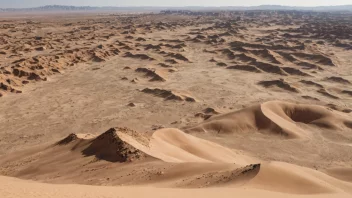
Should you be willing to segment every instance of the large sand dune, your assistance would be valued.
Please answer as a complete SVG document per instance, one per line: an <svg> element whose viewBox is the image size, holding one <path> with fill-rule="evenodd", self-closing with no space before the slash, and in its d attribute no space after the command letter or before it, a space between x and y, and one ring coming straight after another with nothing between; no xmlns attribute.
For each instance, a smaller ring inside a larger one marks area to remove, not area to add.
<svg viewBox="0 0 352 198"><path fill-rule="evenodd" d="M54 144L38 150L15 153L8 157L3 158L0 162L1 167L7 167L1 171L8 175L23 178L38 178L38 180L59 183L66 181L68 175L71 181L79 183L85 183L87 178L93 179L106 174L110 175L114 173L114 177L120 177L119 183L126 185L146 184L156 186L172 188L176 187L199 188L213 187L226 188L249 188L294 194L348 193L352 193L352 185L348 176L342 177L341 175L350 173L350 169L331 169L325 173L291 164L279 162L269 162L252 157L221 146L217 144L189 135L177 129L162 129L154 132L149 141L138 133L125 128L112 128L97 137L87 134L72 134ZM89 171L94 171L93 177L89 177ZM104 161L94 165L94 161L100 161ZM118 163L113 165L108 164L112 162ZM156 169L151 172L146 169ZM115 171L122 168L123 171ZM110 178L105 182L109 183ZM270 104L266 108L270 109ZM89 169L84 168L89 165ZM277 122L282 121L278 118ZM284 120L281 124L285 124Z"/></svg>
<svg viewBox="0 0 352 198"><path fill-rule="evenodd" d="M281 135L290 138L304 138L309 135L309 131L304 131L304 129L300 128L298 124L301 123L329 129L350 128L352 123L350 117L335 111L328 110L328 109L321 106L296 104L278 101L272 101L270 102L266 102L262 104L253 106L242 110L221 115L215 116L196 126L186 129L187 132L201 132L228 133L260 131Z"/></svg>

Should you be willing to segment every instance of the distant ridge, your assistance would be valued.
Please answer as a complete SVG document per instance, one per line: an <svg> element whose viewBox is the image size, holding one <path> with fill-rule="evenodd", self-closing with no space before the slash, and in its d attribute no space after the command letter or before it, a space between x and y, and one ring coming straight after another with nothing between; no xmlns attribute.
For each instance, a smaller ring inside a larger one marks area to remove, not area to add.
<svg viewBox="0 0 352 198"><path fill-rule="evenodd" d="M47 5L45 6L29 8L0 8L0 12L19 12L26 11L24 12L39 11L141 11L146 10L150 11L171 10L185 10L183 9L192 10L207 10L211 11L228 10L287 10L310 11L352 11L352 5L327 6L308 7L292 6L271 5L249 6L231 6L209 7L196 6L174 7L165 7L147 6L125 7L102 7L80 6L53 5Z"/></svg>

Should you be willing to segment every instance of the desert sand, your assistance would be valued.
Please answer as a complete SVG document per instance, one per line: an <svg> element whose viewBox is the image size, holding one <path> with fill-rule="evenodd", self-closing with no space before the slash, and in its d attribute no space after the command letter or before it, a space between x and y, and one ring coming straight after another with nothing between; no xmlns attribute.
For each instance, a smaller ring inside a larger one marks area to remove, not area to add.
<svg viewBox="0 0 352 198"><path fill-rule="evenodd" d="M331 13L284 11L228 11L210 12L170 11L151 14L70 13L65 16L52 14L8 15L1 13L0 32L0 197L174 197L304 197L352 197L352 77L351 73L352 27L352 13Z"/></svg>

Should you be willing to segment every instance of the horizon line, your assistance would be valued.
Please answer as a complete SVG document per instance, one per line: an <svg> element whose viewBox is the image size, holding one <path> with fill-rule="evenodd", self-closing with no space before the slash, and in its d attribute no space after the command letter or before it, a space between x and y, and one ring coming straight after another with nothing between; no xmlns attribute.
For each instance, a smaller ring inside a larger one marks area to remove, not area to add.
<svg viewBox="0 0 352 198"><path fill-rule="evenodd" d="M239 7L248 8L252 7L271 6L290 7L310 8L325 7L349 6L352 6L352 4L348 4L330 5L325 5L309 6L289 5L269 4L264 4L247 6L243 5L244 6L238 5L232 5L212 6L193 5L177 6L169 6L165 5L155 6L139 5L123 6L91 6L93 5L85 6L72 5L56 4L50 4L46 5L30 7L24 7L18 8L10 7L4 8L0 7L0 9L26 9L41 8L49 6L58 6L75 7L79 8L80 7L99 8L108 8L106 7L115 8L132 8L136 7L136 8L140 7L153 8L180 8L195 7L212 8L231 7Z"/></svg>

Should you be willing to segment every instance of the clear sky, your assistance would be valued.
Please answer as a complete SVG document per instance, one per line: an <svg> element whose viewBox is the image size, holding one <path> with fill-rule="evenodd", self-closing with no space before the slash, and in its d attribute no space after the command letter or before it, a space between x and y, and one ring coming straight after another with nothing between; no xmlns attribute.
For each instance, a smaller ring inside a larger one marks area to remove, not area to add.
<svg viewBox="0 0 352 198"><path fill-rule="evenodd" d="M0 0L0 8L17 8L34 7L46 5L54 5L52 4L61 5L88 6L249 6L269 4L272 5L278 5L301 6L320 6L337 5L341 5L352 4L352 0Z"/></svg>

